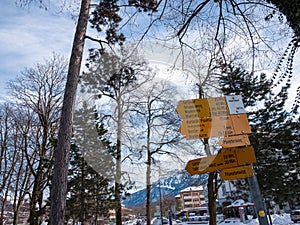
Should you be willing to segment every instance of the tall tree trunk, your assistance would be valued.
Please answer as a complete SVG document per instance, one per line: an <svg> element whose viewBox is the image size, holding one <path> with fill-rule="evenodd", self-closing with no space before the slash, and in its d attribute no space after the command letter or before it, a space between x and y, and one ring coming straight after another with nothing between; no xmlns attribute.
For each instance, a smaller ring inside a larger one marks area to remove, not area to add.
<svg viewBox="0 0 300 225"><path fill-rule="evenodd" d="M151 178L152 156L150 148L150 136L151 132L150 127L150 121L151 119L149 115L148 119L147 124L147 161L146 180L146 219L147 225L150 225L151 223L151 213L150 209L151 205Z"/></svg>
<svg viewBox="0 0 300 225"><path fill-rule="evenodd" d="M40 195L42 194L40 192L41 172L40 164L39 167L35 176L34 184L32 194L32 196L30 200L30 207L29 224L32 225L39 225L39 215L37 207L38 200Z"/></svg>
<svg viewBox="0 0 300 225"><path fill-rule="evenodd" d="M215 192L216 190L215 186L218 185L215 183L216 181L215 177L217 176L217 172L215 171L209 173L208 184L208 209L210 217L209 218L209 225L216 225L216 196L217 196Z"/></svg>
<svg viewBox="0 0 300 225"><path fill-rule="evenodd" d="M43 128L42 141L40 149L37 149L39 156L40 159L38 163L38 167L34 175L34 181L32 193L32 196L30 200L30 207L29 224L32 225L39 225L41 222L41 218L44 214L41 212L43 200L43 191L45 187L44 188L43 182L43 178L44 171L47 171L45 167L44 161L46 154L47 150L48 134L49 131L48 122L43 123L42 121L40 122L43 124Z"/></svg>
<svg viewBox="0 0 300 225"><path fill-rule="evenodd" d="M117 139L116 152L117 150L116 159L116 168L115 187L115 201L116 221L116 225L122 225L122 215L121 196L121 190L122 186L121 182L122 164L121 166L122 156L122 151L121 153L122 143L121 139L122 131L122 124L121 97L120 91L118 91L117 104Z"/></svg>
<svg viewBox="0 0 300 225"><path fill-rule="evenodd" d="M69 159L69 153L71 144L72 130L72 121L75 101L82 58L84 47L84 41L86 33L89 14L90 0L82 0L81 7L73 43L73 45L69 65L67 79L64 96L58 139L58 143L55 155L54 169L52 181L51 200L50 218L49 225L64 225L65 219L66 198L67 186L67 179Z"/></svg>
<svg viewBox="0 0 300 225"><path fill-rule="evenodd" d="M209 221L209 225L216 225L216 200L217 192L216 194L217 186L217 180L215 179L217 175L217 173L215 170L214 172L210 172L209 175L207 186L208 190L208 203ZM208 138L204 138L203 140L205 151L207 156L211 156L212 155L210 150L209 147L209 140ZM198 84L199 90L199 97L200 99L204 98L204 93L201 86L199 85Z"/></svg>
<svg viewBox="0 0 300 225"><path fill-rule="evenodd" d="M151 224L151 209L150 211L151 205L151 179L151 154L150 149L147 149L148 155L147 162L146 179L146 224L149 225Z"/></svg>

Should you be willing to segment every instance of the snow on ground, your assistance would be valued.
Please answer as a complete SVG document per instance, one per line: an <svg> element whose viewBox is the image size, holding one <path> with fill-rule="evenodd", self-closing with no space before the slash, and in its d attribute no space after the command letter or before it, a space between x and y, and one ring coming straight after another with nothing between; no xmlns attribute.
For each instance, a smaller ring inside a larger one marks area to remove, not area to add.
<svg viewBox="0 0 300 225"><path fill-rule="evenodd" d="M300 223L293 223L290 219L290 215L288 214L283 214L281 215L277 214L273 214L275 215L271 215L272 222L273 223L268 225L300 225ZM249 220L245 223L241 222L239 218L229 218L217 224L220 225L259 225L259 223L258 219L253 219ZM195 221L192 222L194 223L188 223L184 222L180 223L174 221L172 224L175 225L207 225L209 224L208 221L202 221L198 223ZM123 225L136 225L137 220L133 221L128 221ZM164 225L168 225L168 223L164 223ZM144 223L142 223L142 225L146 224Z"/></svg>
<svg viewBox="0 0 300 225"><path fill-rule="evenodd" d="M275 215L271 215L272 223L274 225L288 225L290 224L299 225L299 223L293 223L290 218L290 215L288 214L281 214L283 215L273 214ZM254 219L250 220L245 223L241 222L239 218L228 218L218 224L219 225L255 225L259 225L259 223L258 219Z"/></svg>
<svg viewBox="0 0 300 225"><path fill-rule="evenodd" d="M272 215L272 223L275 224L293 224L293 223L290 218L290 215L289 214L285 214L281 215L275 214L276 215Z"/></svg>

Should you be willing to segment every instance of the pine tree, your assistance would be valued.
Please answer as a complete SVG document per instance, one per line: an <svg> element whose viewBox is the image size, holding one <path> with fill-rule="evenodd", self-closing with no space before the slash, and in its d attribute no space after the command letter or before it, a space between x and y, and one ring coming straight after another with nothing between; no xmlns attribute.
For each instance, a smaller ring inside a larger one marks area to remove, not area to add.
<svg viewBox="0 0 300 225"><path fill-rule="evenodd" d="M281 83L281 88L276 92L275 86L273 80L267 78L266 74L255 75L229 64L224 70L219 79L221 89L224 95L241 95L246 109L248 112L248 117L252 132L250 136L250 141L255 150L257 162L254 166L260 186L263 194L266 199L274 201L279 204L290 200L295 197L290 194L295 192L299 186L299 179L296 181L297 172L295 168L299 167L299 154L295 153L299 150L298 144L299 140L299 123L295 117L295 112L289 113L286 109L286 104L288 97L288 91L290 87L290 80Z"/></svg>
<svg viewBox="0 0 300 225"><path fill-rule="evenodd" d="M74 126L75 142L72 146L68 179L67 215L67 218L71 218L76 221L79 221L83 224L88 221L97 221L97 218L107 215L109 209L113 209L112 200L113 193L112 178L114 164L109 153L114 146L109 141L102 137L107 132L102 126L98 126L97 120L97 115L92 108L90 110L84 102L83 108L77 111L74 121Z"/></svg>
<svg viewBox="0 0 300 225"><path fill-rule="evenodd" d="M120 47L120 51L116 52L108 52L104 54L102 53L101 57L97 54L98 50L90 52L89 61L87 65L88 70L84 75L81 82L82 86L81 92L87 95L92 94L99 97L98 106L99 110L99 114L103 115L103 120L110 133L110 140L116 143L113 153L111 152L115 162L115 173L114 177L115 197L116 225L122 225L122 211L121 200L126 194L126 189L130 189L132 186L131 181L124 181L124 171L122 167L122 162L127 155L126 150L126 145L125 140L127 136L125 127L128 122L130 105L132 104L131 99L133 93L144 83L150 80L152 75L151 70L148 66L146 61L135 51L134 52L131 45Z"/></svg>
<svg viewBox="0 0 300 225"><path fill-rule="evenodd" d="M78 148L72 150L70 163L71 167L69 170L68 188L67 207L67 217L79 221L83 224L87 221L92 221L97 219L104 216L102 215L107 215L108 211L112 206L110 185L110 181L106 178L97 173L85 160Z"/></svg>

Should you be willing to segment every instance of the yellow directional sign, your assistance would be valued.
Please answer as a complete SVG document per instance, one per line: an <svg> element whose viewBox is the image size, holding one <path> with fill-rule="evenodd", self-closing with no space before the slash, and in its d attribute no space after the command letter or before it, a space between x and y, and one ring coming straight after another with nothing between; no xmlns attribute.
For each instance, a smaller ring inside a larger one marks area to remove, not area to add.
<svg viewBox="0 0 300 225"><path fill-rule="evenodd" d="M247 116L247 114L239 114L235 115L230 115L234 129L236 134L250 134L251 132L251 128L250 128Z"/></svg>
<svg viewBox="0 0 300 225"><path fill-rule="evenodd" d="M254 176L254 172L252 166L253 165L246 165L248 166L243 166L226 169L222 170L220 173L221 178L224 180L232 180L245 178L252 177Z"/></svg>
<svg viewBox="0 0 300 225"><path fill-rule="evenodd" d="M218 170L240 166L254 163L256 160L253 147L251 146L244 148L240 148L226 149L226 151L224 151L216 155L204 157L192 160L190 160L187 164L185 169L186 169L189 174L193 175L197 174L201 174Z"/></svg>
<svg viewBox="0 0 300 225"><path fill-rule="evenodd" d="M235 133L233 129L231 118L228 116L224 116L222 117L210 117L195 119L183 120L179 130L183 135L185 135L187 140L213 137L222 136L235 135Z"/></svg>
<svg viewBox="0 0 300 225"><path fill-rule="evenodd" d="M226 102L226 98L224 97L216 97L212 98L207 98L208 103L210 111L211 117L216 117L225 116L229 114L228 107Z"/></svg>
<svg viewBox="0 0 300 225"><path fill-rule="evenodd" d="M256 158L253 146L249 146L245 147L241 147L227 148L222 148L221 152L223 152L223 153L235 151L237 155L237 158L239 166L244 165L248 165L256 162Z"/></svg>
<svg viewBox="0 0 300 225"><path fill-rule="evenodd" d="M229 148L241 146L246 146L250 145L250 143L248 135L244 134L246 135L241 135L231 136L225 137L220 139L219 144L224 148Z"/></svg>
<svg viewBox="0 0 300 225"><path fill-rule="evenodd" d="M229 114L227 105L225 97L218 97L214 98L195 99L187 100L180 100L176 109L177 113L180 115L182 119L190 119L207 117L218 116L225 116Z"/></svg>
<svg viewBox="0 0 300 225"><path fill-rule="evenodd" d="M228 115L230 116L210 117L203 118L187 119L183 120L179 130L183 135L185 135L187 140L197 139L202 138L206 138L222 136L229 136L243 134L247 134L252 133L248 121L247 116L241 115Z"/></svg>

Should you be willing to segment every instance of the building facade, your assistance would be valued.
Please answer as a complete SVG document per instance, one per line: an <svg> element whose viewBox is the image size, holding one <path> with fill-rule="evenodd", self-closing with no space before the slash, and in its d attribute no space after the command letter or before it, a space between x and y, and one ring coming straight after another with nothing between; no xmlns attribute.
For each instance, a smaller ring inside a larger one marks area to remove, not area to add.
<svg viewBox="0 0 300 225"><path fill-rule="evenodd" d="M121 207L122 207L121 211L122 209L122 221L126 221L131 220L136 218L134 217L136 216L132 215L132 209L126 208L122 203ZM114 209L110 209L112 210L109 210L109 220L111 221L115 221L116 219L116 214Z"/></svg>
<svg viewBox="0 0 300 225"><path fill-rule="evenodd" d="M196 208L201 207L201 205L205 204L205 191L203 187L204 186L196 186L192 187L188 187L180 191L178 197L180 206L180 210L188 210Z"/></svg>

